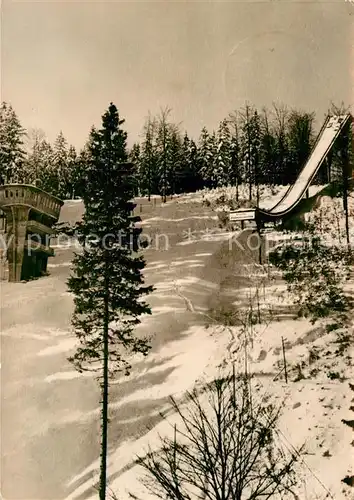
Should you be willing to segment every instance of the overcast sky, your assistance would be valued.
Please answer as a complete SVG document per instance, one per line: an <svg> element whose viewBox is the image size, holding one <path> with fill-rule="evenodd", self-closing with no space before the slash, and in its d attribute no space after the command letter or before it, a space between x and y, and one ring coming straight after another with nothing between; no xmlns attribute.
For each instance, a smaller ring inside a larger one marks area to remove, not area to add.
<svg viewBox="0 0 354 500"><path fill-rule="evenodd" d="M275 101L315 111L321 121L331 101L354 103L354 0L308 1L291 2L286 0L215 2L123 2L117 1L65 2L39 1L35 2L2 0L2 63L1 68L2 100L11 102L25 128L42 128L51 142L61 129L70 142L79 148L83 145L92 124L100 125L100 117L111 101L115 103L126 123L130 144L137 139L149 110L154 114L167 105L173 109L172 118L196 137L203 125L212 130L231 111L249 101L259 106L268 105Z"/></svg>

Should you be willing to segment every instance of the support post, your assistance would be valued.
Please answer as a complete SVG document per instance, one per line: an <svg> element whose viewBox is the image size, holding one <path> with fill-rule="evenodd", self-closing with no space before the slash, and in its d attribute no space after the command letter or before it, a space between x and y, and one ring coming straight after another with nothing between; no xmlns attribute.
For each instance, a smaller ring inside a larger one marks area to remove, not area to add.
<svg viewBox="0 0 354 500"><path fill-rule="evenodd" d="M350 129L351 124L349 121L349 125L346 126L342 133L342 140L340 145L340 149L342 168L343 199L343 207L345 215L346 241L348 249L350 246L349 223L349 215L348 200L349 186L350 164L349 151Z"/></svg>
<svg viewBox="0 0 354 500"><path fill-rule="evenodd" d="M257 231L259 239L259 254L258 256L259 260L259 264L262 265L262 223L258 216L257 218L257 212L256 215L256 221Z"/></svg>
<svg viewBox="0 0 354 500"><path fill-rule="evenodd" d="M284 338L282 337L281 336L282 344L283 360L284 366L285 382L288 383L287 368L285 352L285 349Z"/></svg>
<svg viewBox="0 0 354 500"><path fill-rule="evenodd" d="M8 214L8 222L9 234L10 236L8 242L9 243L8 250L9 276L9 282L17 282L21 281L22 275L22 269L24 261L24 249L27 231L27 223L29 208L21 206L13 206Z"/></svg>
<svg viewBox="0 0 354 500"><path fill-rule="evenodd" d="M328 184L330 184L332 179L331 171L333 156L333 152L334 151L330 150L327 156L326 165L327 163L327 180Z"/></svg>

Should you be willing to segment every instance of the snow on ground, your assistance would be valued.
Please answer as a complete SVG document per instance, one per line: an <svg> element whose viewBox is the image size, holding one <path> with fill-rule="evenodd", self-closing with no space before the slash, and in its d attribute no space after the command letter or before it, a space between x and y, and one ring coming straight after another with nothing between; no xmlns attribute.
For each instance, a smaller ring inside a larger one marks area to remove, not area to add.
<svg viewBox="0 0 354 500"><path fill-rule="evenodd" d="M163 384L152 387L148 390L144 389L132 393L110 406L110 411L118 409L128 402L136 402L141 404L144 400L155 400L172 396L179 398L188 390L192 390L199 380L209 378L211 374L215 375L217 365L222 363L229 340L226 336L210 335L203 327L192 327L184 333L183 338L164 347L151 358L160 364L157 372L166 371L171 365L174 369L171 376L166 379ZM124 441L115 451L110 458L109 474L114 476L130 464L136 453L140 452L142 448L148 444L153 444L151 439L156 439L156 433L165 430L170 426L161 421L154 429L141 438ZM124 473L117 481L113 481L110 487L121 498L120 488L123 484L130 488L137 485L136 477L128 482ZM77 476L71 479L70 485L93 471L97 471L99 464L97 460ZM88 489L92 484L92 476L89 480L81 485L70 498L75 498ZM139 373L134 373L133 377L137 382L147 376L147 371ZM196 352L201 352L201 341L202 343L202 355L196 356ZM166 409L170 406L166 404L159 411ZM148 498L145 491L143 498ZM94 494L89 498L96 498ZM167 358L168 362L162 363ZM149 370L150 376L153 371ZM134 421L134 417L130 420Z"/></svg>
<svg viewBox="0 0 354 500"><path fill-rule="evenodd" d="M226 200L236 199L236 187L220 187L213 189L205 189L192 193L184 195L182 199L178 202L183 203L190 203L191 201L199 203L207 201L213 204L223 196ZM271 197L280 196L285 193L289 186L274 186L272 187L264 185L259 185L260 199L267 199ZM245 183L238 186L238 196L240 201L244 200L245 201L249 199L249 187ZM256 193L255 187L253 190L253 197Z"/></svg>
<svg viewBox="0 0 354 500"><path fill-rule="evenodd" d="M323 196L320 200L319 206L307 215L307 221L316 224L316 230L324 236L327 236L328 241L332 241L337 244L346 243L345 228L345 217L342 198L332 198L328 196ZM350 196L348 199L349 230L352 239L354 236L354 197Z"/></svg>
<svg viewBox="0 0 354 500"><path fill-rule="evenodd" d="M305 214L305 218L306 222L314 224L316 228L316 235L321 237L321 241L325 244L329 245L346 246L346 237L345 216L342 199L338 198L332 198L328 196L322 196L317 205L312 211ZM287 242L293 242L294 240L303 241L303 233L294 231L289 232L279 231L270 228L266 230L267 240L271 242L269 250L276 244ZM354 241L354 197L348 197L349 230L350 240Z"/></svg>
<svg viewBox="0 0 354 500"><path fill-rule="evenodd" d="M329 333L305 319L294 319L284 285L266 281L267 271L262 278L249 260L235 262L226 241L235 235L216 228L215 214L201 203L206 196L219 197L225 190L176 197L163 206L156 196L149 202L141 197L138 201L138 210L145 226L155 227L168 236L170 244L167 251L151 248L146 251L147 266L145 272L148 283L156 286L150 298L153 314L145 319L138 331L153 334L153 350L145 360L137 359L130 376L119 378L112 387L110 412L111 422L109 465L110 486L120 500L128 500L128 490L140 494L142 500L153 498L139 484L139 469L131 464L135 456L149 445L158 446L157 433L169 432L170 426L159 418L159 412L167 408L169 395L181 397L184 392L220 374L222 366L234 363L240 371L244 365L242 343L245 337L241 327L222 327L211 313L210 299L218 306L244 307L255 294L254 280L265 280L258 294L260 314L272 312L261 326L253 325L248 351L248 366L254 377L252 383L256 394L270 393L274 402L283 408L278 434L288 447L306 445L298 496L302 500L333 498L340 500L353 498L352 489L340 481L347 474L352 475L352 429L340 421L353 419L349 404L354 395L347 384L354 379L350 358L354 353L349 349L343 356L337 354L336 333ZM72 249L66 247L58 249L49 269L51 276L25 284L2 283L2 369L3 373L2 480L5 498L68 499L87 499L98 497L93 487L98 472L99 396L93 374L79 375L66 360L74 345L70 327L72 299L66 288ZM332 226L340 210L340 201L323 199L321 203L323 227ZM82 213L82 206L76 200L65 203L62 214L63 220L73 220ZM283 361L281 336L284 340L289 379L287 385L281 372ZM274 197L283 193L287 186L275 190ZM189 229L193 236L189 240L184 237ZM263 199L273 194L265 189ZM225 261L221 248L230 256Z"/></svg>
<svg viewBox="0 0 354 500"><path fill-rule="evenodd" d="M192 216L184 218L176 219L171 219L160 217L154 217L144 220L140 223L141 226L145 226L151 223L152 222L162 222L160 221L177 223L179 222L186 221L194 219L199 220L206 219L217 220L217 216L213 216L208 215L204 216Z"/></svg>
<svg viewBox="0 0 354 500"><path fill-rule="evenodd" d="M2 420L1 431L2 453L1 463L2 475L2 493L5 498L31 498L47 500L68 497L78 484L69 487L70 478L79 474L99 456L99 395L95 376L76 374L67 360L76 344L70 330L70 319L73 308L72 295L67 292L66 282L70 269L73 246L58 244L55 249L56 255L50 262L48 269L50 276L31 282L18 284L1 282L2 301ZM176 244L183 240L183 232L189 228L200 231L216 226L213 213L202 207L183 206L181 211L173 199L162 215L160 206L143 205L142 218L156 218L156 226L170 238L169 250L151 248L145 253L150 267L145 270L148 280L156 286L156 291L149 297L153 312L141 326L142 333L153 334L153 351L146 360L138 360L136 377L124 378L112 390L112 404L119 404L111 427L115 443L121 443L122 435L133 438L138 431L135 425L129 425L146 399L147 389L139 392L139 387L152 385L161 398L148 404L152 407L143 414L139 424L140 428L155 421L155 415L162 408L169 385L180 378L189 365L190 377L186 374L186 384L192 385L214 352L213 341L203 341L204 331L201 327L205 298L212 294L216 285L201 277L205 262L218 246L218 242L198 242L187 252ZM68 201L63 208L60 220L74 222L82 214L82 204ZM195 363L193 352L197 343L199 350L202 343L205 354L199 356L200 363ZM165 381L162 390L158 390L160 380ZM164 362L166 366L163 371L157 367ZM138 400L131 399L136 392ZM73 450L72 442L78 443Z"/></svg>
<svg viewBox="0 0 354 500"><path fill-rule="evenodd" d="M293 320L281 322L281 330L287 345L287 358L290 381L287 385L282 378L275 380L282 358L279 331L279 323L271 323L265 328L261 325L253 347L249 353L249 369L255 373L253 383L255 395L261 397L266 393L271 394L271 402L284 406L278 429L278 435L282 445L290 450L305 445L305 450L300 461L301 480L297 491L299 498L310 499L335 498L336 500L353 498L341 481L345 475L351 473L352 439L352 431L342 423L341 419L351 417L349 409L351 392L346 382L329 380L323 363L317 362L318 375L294 383L294 366L300 360L308 358L310 347L327 348L333 338L329 335L321 336L314 334L315 341L311 341L312 325L306 320ZM179 368L172 380L168 380L161 386L130 395L129 399L152 399L166 395L181 396L185 390L191 389L196 381L207 381L220 374L219 367L225 357L227 351L231 352L229 359L235 361L239 367L245 363L243 359L232 359L232 348L237 346L237 340L231 345L229 332L216 327L211 337L205 332L195 330L189 339L169 347L170 352L179 352ZM147 434L135 440L128 440L116 449L110 458L110 475L118 477L109 485L121 500L128 500L128 493L140 494L141 499L154 499L141 485L138 478L142 476L142 471L136 466L131 466L131 460L150 446L154 449L159 445L159 435L171 435L171 424L177 420L169 418L168 422L161 422ZM339 359L337 366L350 379L353 375L353 369L349 370ZM198 340L203 335L203 357L195 355L195 351L201 349ZM91 475L87 484L83 483L72 498L84 491L92 480ZM94 462L90 468L83 471L84 475L98 468L98 462ZM209 363L205 364L205 353L208 353ZM238 331L233 331L236 340ZM118 407L125 402L120 400Z"/></svg>
<svg viewBox="0 0 354 500"><path fill-rule="evenodd" d="M232 234L228 231L219 231L214 234L212 231L205 231L207 232L202 232L198 239L198 237L193 235L190 239L187 239L178 243L177 244L177 245L182 246L192 245L198 242L203 241L208 241L219 242L223 241L228 240L232 238Z"/></svg>
<svg viewBox="0 0 354 500"><path fill-rule="evenodd" d="M282 414L278 428L278 439L289 451L305 446L299 465L301 479L297 491L300 499L316 499L333 498L337 500L353 498L350 489L341 482L344 477L352 474L352 430L340 420L352 418L349 407L353 395L347 382L353 380L354 370L344 360L335 355L336 338L334 333L324 333L323 328L313 325L306 319L291 319L253 326L253 341L248 353L248 370L255 375L252 382L256 398L269 394L273 403L282 406ZM169 424L162 422L146 435L137 440L123 443L111 458L111 471L118 476L110 486L121 500L128 500L128 492L139 494L142 499L153 499L139 483L142 472L136 465L125 470L130 457L143 453L147 446L157 447L159 442L158 435L171 435L171 419ZM219 366L225 357L241 370L245 360L240 353L238 339L243 336L239 328L232 328L232 340L230 344L230 329L211 328L215 352L211 351L210 363L204 369L199 381L207 381L220 374ZM188 385L185 370L181 362L180 371L170 386L166 387L166 394L181 395L184 390L189 389L192 375ZM289 382L285 383L283 374L279 374L283 364L281 336L286 344L286 357ZM155 390L164 391L163 387L152 389L144 394L144 398L157 397ZM331 380L327 375L334 371L340 373L344 380ZM203 333L203 351L209 349L210 338ZM302 368L305 378L296 381L300 363L307 365ZM320 357L309 362L310 353L315 350ZM194 351L191 355L194 363L200 363L200 358L194 356ZM353 355L349 348L348 355Z"/></svg>
<svg viewBox="0 0 354 500"><path fill-rule="evenodd" d="M326 333L324 327L315 326L305 319L288 319L260 325L253 334L254 342L249 351L249 368L254 374L254 388L262 394L266 392L271 393L273 403L284 406L277 436L289 450L305 445L305 451L300 461L301 471L301 479L297 493L300 498L315 500L324 498L347 499L354 497L350 488L341 481L344 477L353 473L351 456L353 452L352 430L341 421L352 418L350 403L353 395L347 381L353 380L354 371L351 365L353 349L349 346L346 360L336 354L336 337L334 333ZM112 484L112 488L122 500L127 498L128 491L138 494L145 499L153 498L138 482L139 471L137 467L132 467L120 475ZM172 431L165 423L161 423L147 435L132 443L125 444L116 451L117 460L116 464L126 463L126 454L131 454L133 445L133 454L142 453L148 443L154 447L158 445L157 435ZM285 286L279 284L262 288L264 303L260 305L260 309L279 306L286 307L292 305ZM322 216L328 225L332 225L331 217L340 216L341 237L343 240L343 217L340 200L323 199L319 208L309 215L315 218L322 209ZM278 375L283 363L281 337L285 341L287 366L290 382L286 384L283 375ZM216 367L221 359L216 357L214 362L204 371L203 380L209 380L217 374ZM239 353L238 340L240 333L236 329L233 333L233 343L227 347L229 352ZM218 341L226 346L230 338L230 329L217 331ZM268 237L280 240L284 239L284 235L272 231ZM306 378L297 380L300 368ZM315 186L310 195L314 195L321 188ZM318 358L311 361L312 352L318 353ZM328 378L333 374L339 374L339 379ZM242 300L242 293L238 294L238 305ZM248 291L244 290L243 295L247 296ZM235 362L231 355L228 360ZM238 359L241 364L245 361Z"/></svg>
<svg viewBox="0 0 354 500"><path fill-rule="evenodd" d="M72 261L68 261L68 262L59 263L57 264L49 262L47 265L48 268L63 267L70 267L72 263L70 262Z"/></svg>
<svg viewBox="0 0 354 500"><path fill-rule="evenodd" d="M191 201L200 203L205 202L215 205L217 201L219 205L218 210L230 210L227 202L236 200L236 187L219 187L221 188L209 189L204 189L197 192L186 195L178 202L181 203L187 203ZM265 209L269 209L275 205L285 194L290 187L290 185L281 186L281 185L272 186L264 185L259 185L260 207ZM249 202L249 185L243 184L238 187L238 195L239 203L247 205ZM309 187L309 196L311 197L315 195L323 189L324 185L314 185ZM252 190L252 195L255 200L256 197L256 189L254 186ZM221 205L221 199L225 199L225 205Z"/></svg>

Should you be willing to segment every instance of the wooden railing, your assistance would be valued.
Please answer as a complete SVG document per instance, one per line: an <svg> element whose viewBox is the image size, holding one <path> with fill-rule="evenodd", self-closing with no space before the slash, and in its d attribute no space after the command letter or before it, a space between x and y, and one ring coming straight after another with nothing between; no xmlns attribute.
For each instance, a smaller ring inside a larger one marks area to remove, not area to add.
<svg viewBox="0 0 354 500"><path fill-rule="evenodd" d="M57 220L59 218L61 206L63 205L63 201L48 193L32 185L17 184L1 185L0 188L0 208L5 211L11 206L18 205L22 205L29 206L37 211L48 215Z"/></svg>

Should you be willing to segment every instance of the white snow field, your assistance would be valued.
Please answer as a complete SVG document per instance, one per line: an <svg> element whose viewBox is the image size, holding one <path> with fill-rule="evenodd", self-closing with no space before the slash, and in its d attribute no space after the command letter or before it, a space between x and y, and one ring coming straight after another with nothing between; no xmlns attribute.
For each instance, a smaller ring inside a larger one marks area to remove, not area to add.
<svg viewBox="0 0 354 500"><path fill-rule="evenodd" d="M256 398L270 392L273 402L283 405L278 434L288 448L306 443L306 451L299 475L298 498L302 500L336 499L341 500L353 498L353 489L340 481L347 475L353 475L353 430L340 420L353 420L351 405L354 394L347 382L354 382L351 347L342 357L337 354L336 335L307 320L295 318L283 282L266 280L268 274L254 264L259 251L248 251L244 246L248 233L228 233L218 228L214 212L201 203L204 198L220 196L220 190L175 197L163 206L158 198L138 199L137 213L142 217L144 234L148 234L152 244L146 251L147 266L145 271L147 282L155 285L155 291L149 298L154 314L145 318L136 333L152 335L152 350L146 358L135 357L131 375L118 377L111 386L109 449L109 484L120 500L129 500L128 492L139 494L142 500L154 498L140 485L141 471L132 463L137 453L142 453L148 444L158 446L157 433L170 432L170 427L158 414L168 406L169 395L181 397L186 390L214 377L233 364L241 371L245 361L240 346L244 335L239 327L221 327L216 312L229 307L242 308L257 295L260 310L273 312L264 324L253 327L254 341L248 352L248 367L254 374L253 385ZM99 390L94 376L78 374L66 359L77 345L70 324L73 300L66 287L73 247L58 245L49 268L50 276L26 283L14 284L1 281L1 497L7 500L81 500L97 498L96 484L99 466ZM331 218L341 214L339 200L324 199L312 217L322 220L323 230L332 225ZM82 215L82 204L76 201L65 202L60 219L74 221ZM278 373L282 365L281 336L285 340L289 379L288 385ZM314 350L319 354L316 360L309 363L309 353ZM305 378L295 382L300 367ZM329 372L338 372L339 378L329 379ZM272 197L270 190L264 190L263 199ZM275 240L280 234L270 233Z"/></svg>

